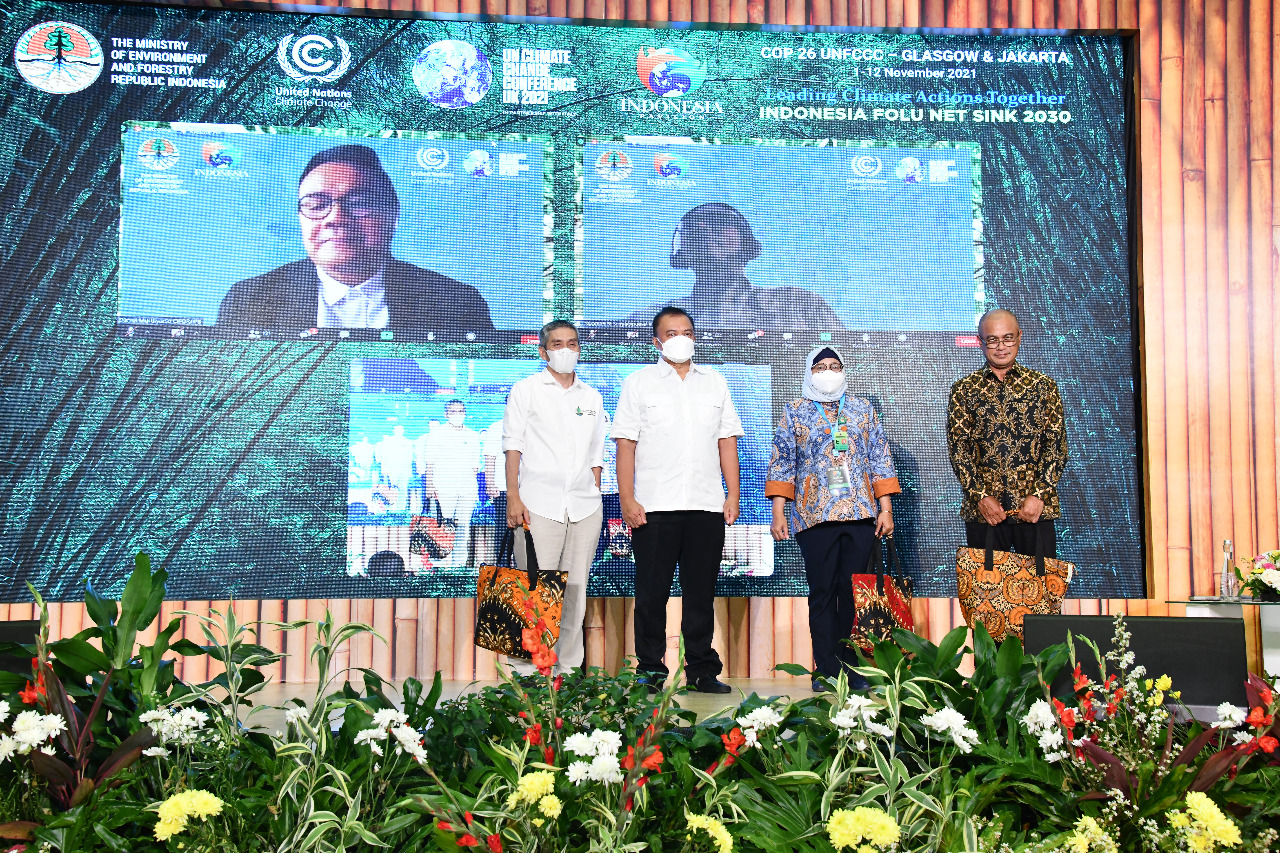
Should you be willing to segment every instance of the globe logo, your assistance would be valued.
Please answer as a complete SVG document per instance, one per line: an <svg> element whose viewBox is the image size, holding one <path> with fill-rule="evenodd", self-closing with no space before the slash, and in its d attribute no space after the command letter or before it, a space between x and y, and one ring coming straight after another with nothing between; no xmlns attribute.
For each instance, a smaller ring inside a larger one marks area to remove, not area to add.
<svg viewBox="0 0 1280 853"><path fill-rule="evenodd" d="M641 47L637 55L637 73L644 86L655 94L664 97L679 97L697 90L706 78L706 62L699 63L687 52L681 49L665 47L659 48Z"/></svg>
<svg viewBox="0 0 1280 853"><path fill-rule="evenodd" d="M227 143L218 141L209 141L202 144L201 155L203 161L212 168L221 169L228 169L240 162L244 156L241 150Z"/></svg>
<svg viewBox="0 0 1280 853"><path fill-rule="evenodd" d="M860 177L869 178L879 174L882 168L882 163L879 158L871 155L859 155L854 158L851 164L851 169L854 174Z"/></svg>
<svg viewBox="0 0 1280 853"><path fill-rule="evenodd" d="M174 143L162 136L148 139L142 143L137 152L137 160L142 166L157 171L167 170L177 163L179 158L179 151Z"/></svg>
<svg viewBox="0 0 1280 853"><path fill-rule="evenodd" d="M690 167L688 161L680 155L665 153L660 153L654 156L654 168L657 175L663 178L675 178L685 176L689 171Z"/></svg>
<svg viewBox="0 0 1280 853"><path fill-rule="evenodd" d="M484 177L491 176L493 172L493 161L491 155L486 150L473 150L463 159L462 168L466 174L476 177Z"/></svg>
<svg viewBox="0 0 1280 853"><path fill-rule="evenodd" d="M905 157L899 161L894 174L905 183L912 184L916 184L921 183L923 176L923 167L921 162L918 158L912 157Z"/></svg>
<svg viewBox="0 0 1280 853"><path fill-rule="evenodd" d="M464 108L479 102L489 90L492 80L492 67L488 58L469 43L458 40L442 40L429 45L418 56L413 65L412 76L415 85L424 98L437 107L448 109Z"/></svg>
<svg viewBox="0 0 1280 853"><path fill-rule="evenodd" d="M31 85L50 94L69 94L83 90L96 81L104 66L104 55L100 44L93 35L80 26L62 21L40 23L30 28L17 40L14 50L15 65L23 78Z"/></svg>

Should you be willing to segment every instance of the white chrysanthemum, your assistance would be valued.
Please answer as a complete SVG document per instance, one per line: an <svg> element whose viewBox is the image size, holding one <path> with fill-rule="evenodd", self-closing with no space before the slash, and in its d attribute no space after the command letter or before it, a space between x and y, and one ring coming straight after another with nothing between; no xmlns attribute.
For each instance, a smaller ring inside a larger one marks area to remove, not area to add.
<svg viewBox="0 0 1280 853"><path fill-rule="evenodd" d="M618 732L596 729L591 736L596 744L596 755L615 754L622 748L622 737Z"/></svg>
<svg viewBox="0 0 1280 853"><path fill-rule="evenodd" d="M877 714L879 710L874 701L863 695L854 693L847 698L844 708L853 712L867 719L871 718Z"/></svg>
<svg viewBox="0 0 1280 853"><path fill-rule="evenodd" d="M353 738L353 742L358 745L364 743L374 755L382 757L384 752L380 742L386 738L387 734L383 729L377 728L370 728L359 731Z"/></svg>
<svg viewBox="0 0 1280 853"><path fill-rule="evenodd" d="M568 766L566 774L569 781L575 785L579 785L591 778L591 767L586 761L574 761Z"/></svg>
<svg viewBox="0 0 1280 853"><path fill-rule="evenodd" d="M744 744L744 748L750 748L758 745L758 733L756 729L752 728L743 728Z"/></svg>
<svg viewBox="0 0 1280 853"><path fill-rule="evenodd" d="M44 730L46 739L51 739L67 729L66 723L63 717L59 714L46 714L41 719L41 724Z"/></svg>
<svg viewBox="0 0 1280 853"><path fill-rule="evenodd" d="M977 743L979 739L978 733L967 725L968 721L965 717L953 708L947 707L920 718L924 725L932 730L949 735L960 750L965 753L971 752L973 745Z"/></svg>
<svg viewBox="0 0 1280 853"><path fill-rule="evenodd" d="M864 724L867 731L885 737L892 737L894 733L890 727L871 720L864 717Z"/></svg>
<svg viewBox="0 0 1280 853"><path fill-rule="evenodd" d="M1064 751L1057 751L1055 752L1050 752L1045 754L1045 760L1050 763L1054 763L1068 757L1068 753Z"/></svg>
<svg viewBox="0 0 1280 853"><path fill-rule="evenodd" d="M834 726L847 732L855 728L858 724L859 718L855 712L846 708L839 711L832 715L831 720Z"/></svg>
<svg viewBox="0 0 1280 853"><path fill-rule="evenodd" d="M591 736L585 733L576 733L566 738L564 742L564 748L568 751L576 755L586 757L590 757L595 755L597 745Z"/></svg>
<svg viewBox="0 0 1280 853"><path fill-rule="evenodd" d="M1262 581L1269 586L1276 590L1280 590L1280 569L1273 568L1262 571L1260 576Z"/></svg>
<svg viewBox="0 0 1280 853"><path fill-rule="evenodd" d="M398 725L390 731L397 742L399 748L419 762L425 762L427 758L426 752L421 743L421 735L414 729L406 725Z"/></svg>
<svg viewBox="0 0 1280 853"><path fill-rule="evenodd" d="M1033 734L1056 726L1056 720L1052 708L1046 700L1037 700L1022 719L1023 724Z"/></svg>
<svg viewBox="0 0 1280 853"><path fill-rule="evenodd" d="M301 706L294 706L289 708L285 712L285 719L286 725L295 725L307 719L309 715L308 708Z"/></svg>
<svg viewBox="0 0 1280 853"><path fill-rule="evenodd" d="M1235 732L1232 738L1232 742L1237 745L1251 742L1253 739L1253 735L1248 732Z"/></svg>
<svg viewBox="0 0 1280 853"><path fill-rule="evenodd" d="M394 709L383 709L376 712L373 717L373 726L389 730L396 727L405 725L408 720L407 714L398 710Z"/></svg>
<svg viewBox="0 0 1280 853"><path fill-rule="evenodd" d="M595 757L590 764L589 777L592 781L607 783L620 783L625 777L616 755L604 754Z"/></svg>
<svg viewBox="0 0 1280 853"><path fill-rule="evenodd" d="M5 719L7 719L11 710L6 700L0 700L0 723L3 723Z"/></svg>
<svg viewBox="0 0 1280 853"><path fill-rule="evenodd" d="M1041 749L1048 752L1057 750L1064 742L1064 736L1060 728L1055 727L1041 732L1038 738L1038 741Z"/></svg>
<svg viewBox="0 0 1280 853"><path fill-rule="evenodd" d="M737 719L737 723L744 729L751 728L759 730L766 730L776 727L782 722L783 718L772 706L765 705L760 707Z"/></svg>
<svg viewBox="0 0 1280 853"><path fill-rule="evenodd" d="M10 759L18 750L18 744L16 740L8 735L0 735L0 762Z"/></svg>
<svg viewBox="0 0 1280 853"><path fill-rule="evenodd" d="M207 714L192 708L181 708L176 710L169 708L160 708L152 711L145 712L139 716L139 721L150 728L162 744L176 743L189 746L198 742L200 738L200 731L209 718Z"/></svg>
<svg viewBox="0 0 1280 853"><path fill-rule="evenodd" d="M154 746L143 750L142 755L150 757L167 757L169 753L168 753L167 749L161 746Z"/></svg>
<svg viewBox="0 0 1280 853"><path fill-rule="evenodd" d="M1234 728L1245 722L1246 716L1246 711L1236 706L1229 702L1223 702L1217 708L1218 719L1212 726L1216 728Z"/></svg>
<svg viewBox="0 0 1280 853"><path fill-rule="evenodd" d="M21 712L15 717L12 726L12 736L17 745L16 749L19 754L26 754L49 738L49 729L43 718L45 716L36 711L30 710ZM61 716L56 718L61 721Z"/></svg>

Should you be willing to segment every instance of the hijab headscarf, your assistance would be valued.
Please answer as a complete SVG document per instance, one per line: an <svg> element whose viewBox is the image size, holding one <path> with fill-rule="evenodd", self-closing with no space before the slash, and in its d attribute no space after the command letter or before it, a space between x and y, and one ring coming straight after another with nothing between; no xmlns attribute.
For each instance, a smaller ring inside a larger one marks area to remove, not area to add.
<svg viewBox="0 0 1280 853"><path fill-rule="evenodd" d="M821 359L834 357L844 365L846 361L835 348L830 346L821 346L812 350L807 356L802 386L802 397L819 402L836 402L844 395L847 385L847 380L834 392L830 394L824 394L814 387L812 368L815 363Z"/></svg>

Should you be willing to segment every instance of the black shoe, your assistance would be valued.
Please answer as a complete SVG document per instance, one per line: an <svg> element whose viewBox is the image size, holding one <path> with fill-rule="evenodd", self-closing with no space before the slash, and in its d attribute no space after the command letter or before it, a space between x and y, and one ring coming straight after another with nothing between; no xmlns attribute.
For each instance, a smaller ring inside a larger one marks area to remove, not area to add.
<svg viewBox="0 0 1280 853"><path fill-rule="evenodd" d="M812 691L815 693L821 693L830 692L830 688L826 684L826 683L819 678L813 678L811 685Z"/></svg>
<svg viewBox="0 0 1280 853"><path fill-rule="evenodd" d="M636 680L636 684L646 687L649 693L654 694L662 692L665 681L665 677L662 673L654 672L649 672L645 673L639 673Z"/></svg>
<svg viewBox="0 0 1280 853"><path fill-rule="evenodd" d="M720 681L713 674L696 679L693 683L694 689L698 692L716 694L726 694L732 692L732 688L728 685Z"/></svg>

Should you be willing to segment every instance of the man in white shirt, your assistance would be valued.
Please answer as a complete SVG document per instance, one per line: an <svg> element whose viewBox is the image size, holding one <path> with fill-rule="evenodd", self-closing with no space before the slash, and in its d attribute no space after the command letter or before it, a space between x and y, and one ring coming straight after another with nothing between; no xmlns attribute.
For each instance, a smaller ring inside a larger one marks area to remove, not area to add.
<svg viewBox="0 0 1280 853"><path fill-rule="evenodd" d="M413 443L405 435L404 425L396 424L393 429L393 434L380 440L374 447L374 455L378 472L375 487L381 486L388 490L382 492L387 498L386 512L400 513L409 510L408 493L413 471Z"/></svg>
<svg viewBox="0 0 1280 853"><path fill-rule="evenodd" d="M465 426L466 408L462 400L452 399L446 405L446 423L436 426L422 439L419 449L419 462L426 501L438 500L443 518L456 521L454 546L445 563L446 568L466 567L468 559L471 517L478 503L478 485L476 477L482 466L481 438L479 433ZM424 508L430 515L430 508Z"/></svg>
<svg viewBox="0 0 1280 853"><path fill-rule="evenodd" d="M632 529L636 576L634 629L638 673L651 690L659 689L669 672L663 660L666 649L666 609L677 564L683 593L682 633L685 643L686 681L700 692L727 693L731 689L716 678L723 666L712 645L714 595L726 530L739 516L739 464L736 439L744 432L724 379L717 371L692 363L695 334L693 319L684 311L671 305L658 312L652 323L653 342L663 356L656 364L639 370L624 380L612 429L617 445L617 477L623 518Z"/></svg>
<svg viewBox="0 0 1280 853"><path fill-rule="evenodd" d="M557 652L557 672L581 667L584 659L583 626L589 572L599 538L603 514L600 488L606 427L602 395L575 375L580 348L576 327L560 319L544 326L539 333L539 356L548 362L546 369L513 385L504 411L502 444L506 458L506 520L511 528L528 524L539 566L542 570L567 572L567 580ZM527 564L523 536L516 534L516 561L522 570ZM523 674L532 674L533 666L512 660L512 667Z"/></svg>

